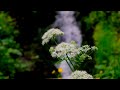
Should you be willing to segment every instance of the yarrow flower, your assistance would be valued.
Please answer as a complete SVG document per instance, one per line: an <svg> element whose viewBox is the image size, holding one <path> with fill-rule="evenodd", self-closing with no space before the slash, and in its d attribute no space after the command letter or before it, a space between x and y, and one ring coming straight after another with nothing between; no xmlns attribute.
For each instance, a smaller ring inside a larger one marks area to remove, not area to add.
<svg viewBox="0 0 120 90"><path fill-rule="evenodd" d="M91 49L89 45L85 45L79 48L79 49L81 52L86 53Z"/></svg>
<svg viewBox="0 0 120 90"><path fill-rule="evenodd" d="M89 74L85 71L81 71L77 70L73 72L72 73L69 77L69 79L93 79L93 76Z"/></svg>
<svg viewBox="0 0 120 90"><path fill-rule="evenodd" d="M81 47L79 47L75 41L71 41L70 43L62 42L56 46L54 47L50 47L49 51L52 57L54 58L58 58L59 62L64 61L62 60L66 60L67 63L72 71L73 71L70 76L67 77L67 79L93 79L93 76L89 74L85 71L80 71L76 69L79 68L81 62L83 62L83 60L87 60L87 59L91 60L93 58L89 55L94 51L99 49L98 48L94 46L90 47L89 45L85 45ZM47 43L51 40L54 40L56 36L63 35L64 35L64 31L63 33L60 29L51 28L53 29L49 29L42 37L42 45L46 44ZM63 69L62 68L58 68L58 72L61 73L63 72ZM56 73L54 69L52 72L52 74L55 74Z"/></svg>
<svg viewBox="0 0 120 90"><path fill-rule="evenodd" d="M62 31L58 29L52 28L53 29L49 29L42 37L42 45L43 45L49 42L51 38L52 39L56 37L54 36L63 35L64 35L64 31L63 33Z"/></svg>
<svg viewBox="0 0 120 90"><path fill-rule="evenodd" d="M67 58L67 56L70 58L74 57L78 54L80 53L78 49L75 44L62 42L63 43L58 44L57 46L53 48L52 46L49 51L51 52L51 56L54 57L61 58L62 59Z"/></svg>
<svg viewBox="0 0 120 90"><path fill-rule="evenodd" d="M98 50L98 48L94 46L90 47L89 45L83 45L83 46L79 48L79 51L86 54L89 52Z"/></svg>

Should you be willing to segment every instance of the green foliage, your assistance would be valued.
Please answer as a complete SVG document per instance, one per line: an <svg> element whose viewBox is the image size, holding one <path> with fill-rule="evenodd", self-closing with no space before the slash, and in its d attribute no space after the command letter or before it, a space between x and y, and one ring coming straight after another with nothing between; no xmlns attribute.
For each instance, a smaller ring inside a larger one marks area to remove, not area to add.
<svg viewBox="0 0 120 90"><path fill-rule="evenodd" d="M95 46L97 46L99 49L95 56L96 62L96 67L95 65L96 71L94 72L98 74L95 74L95 77L98 77L102 79L113 79L120 78L120 56L119 58L120 52L120 47L119 49L120 43L120 38L119 40L120 33L119 35L120 27L119 29L120 21L120 13L116 11L107 12L106 10L106 12L100 11L92 11L89 15L89 16L84 18L85 21L87 26L87 30L89 30L89 28L93 28L94 29L94 33L93 38L94 38Z"/></svg>
<svg viewBox="0 0 120 90"><path fill-rule="evenodd" d="M29 64L30 66L30 63L28 63L26 65L26 63L22 61L20 57L22 56L22 49L20 49L20 45L14 40L15 38L18 34L19 33L18 30L15 29L15 24L14 20L10 17L8 13L2 12L0 12L0 79L10 79L14 78L14 77L16 70L18 71L22 71L27 69L28 65Z"/></svg>
<svg viewBox="0 0 120 90"><path fill-rule="evenodd" d="M0 38L9 37L13 37L18 34L18 30L15 30L15 24L17 23L13 22L13 19L7 14L9 13L0 12Z"/></svg>
<svg viewBox="0 0 120 90"><path fill-rule="evenodd" d="M105 13L102 11L97 11L99 12L93 11L89 14L89 17L84 17L83 20L87 23L86 26L88 31L89 29L90 28L96 25L99 21L100 20L104 21L105 19Z"/></svg>

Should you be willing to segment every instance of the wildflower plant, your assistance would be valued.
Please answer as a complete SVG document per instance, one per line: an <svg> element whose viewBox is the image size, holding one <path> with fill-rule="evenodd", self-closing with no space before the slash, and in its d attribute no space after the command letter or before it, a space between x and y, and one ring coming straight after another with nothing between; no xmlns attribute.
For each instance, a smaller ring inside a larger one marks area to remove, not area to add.
<svg viewBox="0 0 120 90"><path fill-rule="evenodd" d="M42 36L42 45L43 45L47 43L52 39L54 40L55 38L55 36L61 35L65 34L63 32L58 29L55 29L53 28L49 30Z"/></svg>
<svg viewBox="0 0 120 90"><path fill-rule="evenodd" d="M79 47L75 41L71 41L70 43L62 42L58 44L55 46L51 46L49 50L50 53L53 58L57 58L58 60L59 61L55 63L57 63L62 61L65 60L69 66L70 68L73 72L70 77L70 78L73 77L71 78L75 79L80 78L78 79L86 78L86 79L88 78L86 77L91 78L93 77L88 75L89 76L87 76L87 72L83 71L77 71L75 70L79 70L80 64L82 62L87 58L88 60L92 60L92 57L90 56L93 52L97 50L98 48L94 46L90 47L89 45L84 45L81 47ZM53 39L54 41L55 37L55 36L64 35L64 34L61 30L57 29L53 29L55 28L48 30L43 36L42 38L43 42L42 40L42 45L46 44L51 40L49 39ZM74 78L74 72L76 76L76 74L76 73L80 75L77 75L81 77L77 77L77 76ZM85 75L86 76L81 76L81 75Z"/></svg>
<svg viewBox="0 0 120 90"><path fill-rule="evenodd" d="M93 76L89 74L85 71L81 71L77 70L75 71L67 78L72 79L93 79Z"/></svg>

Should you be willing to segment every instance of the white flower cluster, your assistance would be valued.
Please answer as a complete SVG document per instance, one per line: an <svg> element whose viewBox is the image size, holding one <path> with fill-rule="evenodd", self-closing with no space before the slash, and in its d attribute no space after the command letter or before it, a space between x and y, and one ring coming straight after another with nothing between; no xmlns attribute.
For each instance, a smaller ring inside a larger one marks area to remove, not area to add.
<svg viewBox="0 0 120 90"><path fill-rule="evenodd" d="M80 52L85 53L85 54L89 52L89 51L93 51L98 50L98 48L94 46L90 47L89 45L85 45L79 48Z"/></svg>
<svg viewBox="0 0 120 90"><path fill-rule="evenodd" d="M70 42L72 43L67 43L63 42L59 44L55 47L51 47L49 50L51 54L52 57L58 57L56 58L66 59L67 55L69 58L72 58L78 55L81 55L79 56L81 61L85 60L87 58L90 60L93 58L87 54L87 52L92 51L98 50L96 49L98 48L94 46L90 48L90 46L89 45L85 45L81 47L77 47L79 46L73 41Z"/></svg>
<svg viewBox="0 0 120 90"><path fill-rule="evenodd" d="M50 52L52 57L57 58L61 61L66 60L67 63L71 69L71 71L73 67L74 68L72 74L66 78L71 79L93 79L93 76L89 74L85 71L81 71L77 70L76 66L77 68L83 60L86 60L86 58L91 60L93 58L89 55L94 51L98 49L98 48L94 46L90 47L89 45L85 45L81 47L79 47L79 45L74 41L69 42L71 43L62 42L56 46L54 47L50 47L49 52ZM64 34L61 30L52 28L53 29L49 29L42 37L42 45L43 45L49 42L51 38L52 39L56 39L54 38L59 35L64 35ZM72 61L70 60L73 59ZM74 71L75 70L77 71Z"/></svg>
<svg viewBox="0 0 120 90"><path fill-rule="evenodd" d="M89 45L85 45L79 48L79 50L83 53L88 53L86 52L90 51L91 47L90 49Z"/></svg>
<svg viewBox="0 0 120 90"><path fill-rule="evenodd" d="M77 70L73 72L72 73L69 77L69 79L93 79L93 76L89 74L85 71L81 71Z"/></svg>
<svg viewBox="0 0 120 90"><path fill-rule="evenodd" d="M44 44L49 42L50 40L51 39L58 35L63 35L64 34L61 30L53 28L51 29L49 29L42 37L42 45L44 45Z"/></svg>
<svg viewBox="0 0 120 90"><path fill-rule="evenodd" d="M70 58L74 57L78 54L80 53L76 45L75 44L62 42L63 43L58 44L55 48L51 47L50 50L52 57L55 57L63 59L67 57L68 56Z"/></svg>

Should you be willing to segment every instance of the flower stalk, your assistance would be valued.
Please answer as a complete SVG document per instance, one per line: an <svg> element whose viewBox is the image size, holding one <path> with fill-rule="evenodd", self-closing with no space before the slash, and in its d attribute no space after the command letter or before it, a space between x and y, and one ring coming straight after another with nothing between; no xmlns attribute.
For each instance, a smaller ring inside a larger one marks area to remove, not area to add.
<svg viewBox="0 0 120 90"><path fill-rule="evenodd" d="M73 64L67 54L66 55L67 57L74 69L73 72L75 69L75 68Z"/></svg>
<svg viewBox="0 0 120 90"><path fill-rule="evenodd" d="M71 79L93 79L92 75L89 74L85 71L79 71L78 68L80 67L75 67L75 65L80 65L81 62L87 58L87 59L91 59L93 58L89 55L92 53L94 53L92 52L98 49L98 48L94 46L92 47L88 46L90 45L85 45L81 47L77 47L79 46L73 41L71 41L71 43L62 42L59 44L57 44L56 40L56 36L63 35L65 34L61 31L62 30L52 28L52 29L49 30L43 35L42 40L42 45L43 45L49 42L50 40L50 39L54 41L56 45L55 47L50 47L49 52L50 52L52 57L55 58L59 59L57 60L61 62L64 60L65 60L72 72L72 74L70 76ZM74 59L72 62L73 57Z"/></svg>

